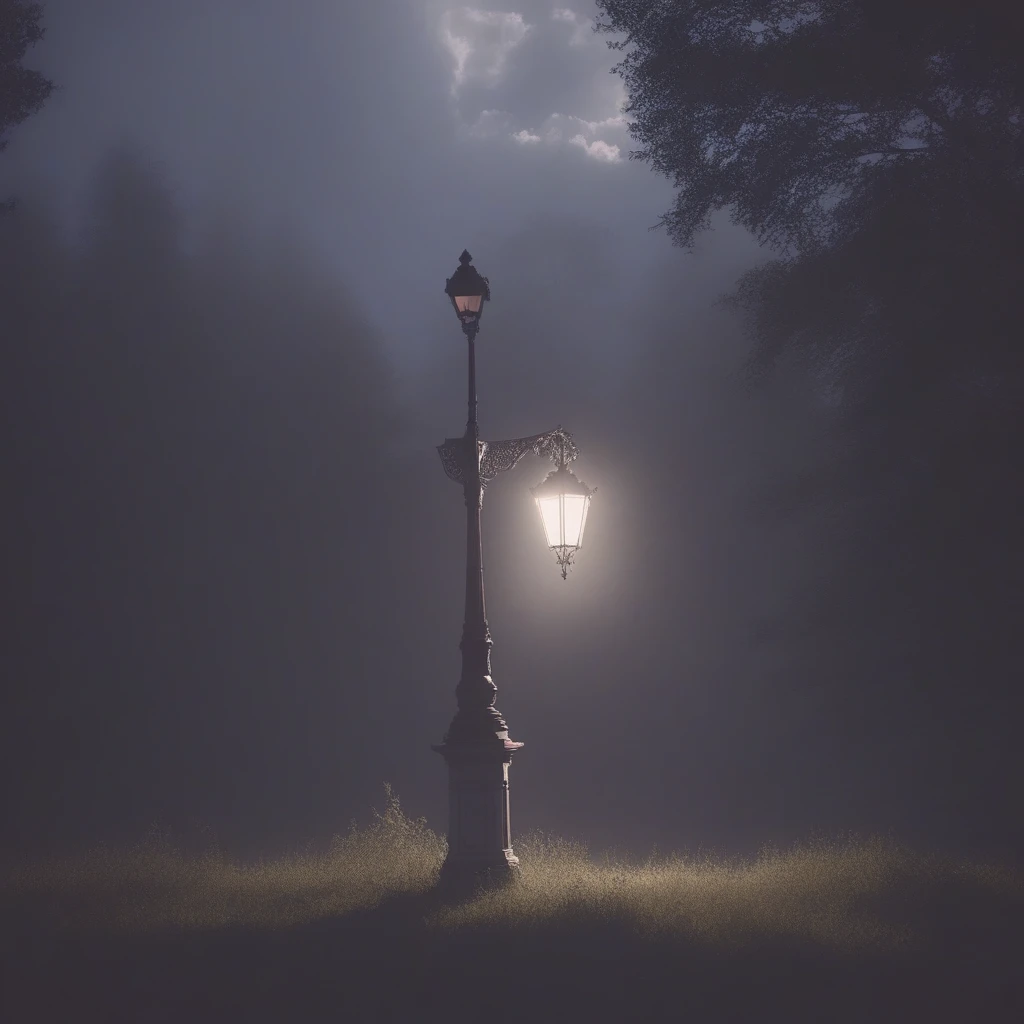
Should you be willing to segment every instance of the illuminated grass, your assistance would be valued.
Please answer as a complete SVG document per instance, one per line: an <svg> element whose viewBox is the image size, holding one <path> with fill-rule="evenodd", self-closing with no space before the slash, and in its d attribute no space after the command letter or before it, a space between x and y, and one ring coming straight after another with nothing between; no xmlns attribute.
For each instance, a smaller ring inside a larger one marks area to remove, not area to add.
<svg viewBox="0 0 1024 1024"><path fill-rule="evenodd" d="M953 889L986 890L996 898L1016 902L1023 896L1021 880L1006 870L915 853L890 841L877 839L813 844L782 852L767 850L751 861L673 856L636 863L609 859L593 864L582 845L536 835L522 843L523 885L480 896L472 902L440 909L432 920L447 930L469 925L517 927L575 925L615 922L641 938L685 938L715 947L739 947L753 940L776 937L807 940L838 950L892 950L914 947L932 916L927 904Z"/></svg>
<svg viewBox="0 0 1024 1024"><path fill-rule="evenodd" d="M426 827L425 821L408 819L388 786L386 807L363 829L353 824L348 835L336 837L325 854L297 855L249 864L231 861L215 853L188 857L160 835L151 835L144 843L125 851L99 847L83 855L16 866L9 874L6 902L14 902L22 913L41 912L48 922L61 928L148 931L170 928L209 929L232 925L277 928L344 915L374 906L392 894L425 892L434 884L446 850L446 842Z"/></svg>
<svg viewBox="0 0 1024 1024"><path fill-rule="evenodd" d="M640 939L682 939L722 949L768 938L792 939L844 951L912 949L952 898L960 919L971 900L1020 905L1024 892L1020 878L1005 870L914 853L892 842L878 839L813 844L785 852L767 851L750 861L670 856L635 863L608 857L595 862L582 845L535 833L516 844L522 863L522 884L460 903L428 902L419 922L440 935L478 928L523 931L612 925ZM143 933L169 929L210 930L232 925L272 930L354 914L395 898L427 894L435 884L446 850L445 839L403 813L398 800L387 788L387 806L367 825L335 839L327 853L292 856L245 865L215 855L185 856L157 836L126 852L101 848L81 856L18 866L9 872L3 903L9 912L60 929Z"/></svg>

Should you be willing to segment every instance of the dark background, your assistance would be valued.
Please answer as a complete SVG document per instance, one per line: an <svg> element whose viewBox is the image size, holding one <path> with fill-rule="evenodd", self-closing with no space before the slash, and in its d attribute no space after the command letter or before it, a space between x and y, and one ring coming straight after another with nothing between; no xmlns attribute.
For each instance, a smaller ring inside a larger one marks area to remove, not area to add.
<svg viewBox="0 0 1024 1024"><path fill-rule="evenodd" d="M994 453L985 493L936 477L912 508L920 544L888 543L871 491L840 501L795 483L843 455L832 424L842 399L822 380L788 363L755 389L740 372L749 348L738 318L714 303L759 256L751 237L719 221L691 255L646 230L668 203L668 184L624 157L629 148L604 38L572 35L594 13L580 8L573 21L531 2L516 20L498 7L465 23L439 3L174 3L50 0L46 37L29 58L60 86L4 153L0 183L23 202L0 220L5 634L0 744L5 852L27 853L98 840L136 840L155 822L188 837L211 825L224 849L247 855L295 849L365 819L390 781L409 812L445 828L445 766L434 752L455 707L464 553L462 494L444 476L433 446L464 427L464 342L442 289L465 245L493 286L478 345L481 432L494 440L566 425L583 449L577 473L597 491L578 565L562 583L527 492L546 468L530 458L488 487L483 533L498 704L524 748L513 768L513 828L544 830L639 854L658 848L746 852L819 834L887 832L920 845L1019 860L1021 844L1020 693L1021 546L1013 451Z"/></svg>

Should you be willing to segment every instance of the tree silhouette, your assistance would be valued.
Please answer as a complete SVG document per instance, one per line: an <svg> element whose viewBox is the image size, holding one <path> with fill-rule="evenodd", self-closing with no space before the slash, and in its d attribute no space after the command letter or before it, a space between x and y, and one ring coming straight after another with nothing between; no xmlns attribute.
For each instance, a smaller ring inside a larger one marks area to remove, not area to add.
<svg viewBox="0 0 1024 1024"><path fill-rule="evenodd" d="M736 220L774 248L800 253L847 241L866 223L890 189L906 194L928 182L936 187L997 186L1017 177L1022 141L1019 117L1023 82L1019 53L1020 14L999 2L976 4L966 13L960 4L823 0L803 5L784 0L748 0L737 5L705 0L662 3L651 0L599 0L604 30L627 34L610 46L628 51L617 69L629 91L632 134L643 146L633 157L649 161L678 185L676 204L663 220L676 242L688 247L716 209L732 208ZM977 207L999 210L999 195Z"/></svg>
<svg viewBox="0 0 1024 1024"><path fill-rule="evenodd" d="M999 831L989 809L1020 794L1008 763L1015 742L1004 715L1021 700L1006 689L1024 561L1019 541L1021 402L1024 397L1024 317L1017 297L1024 281L1021 14L1004 4L835 2L599 0L605 30L624 33L622 63L637 153L676 184L676 201L660 222L677 244L688 248L716 210L726 210L776 254L775 258L745 275L728 304L744 313L755 340L749 368L761 380L774 368L810 370L830 414L822 419L823 445L816 457L766 483L770 506L799 522L808 503L834 520L818 571L799 600L792 594L776 632L795 651L787 665L823 673L830 683L820 689L842 727L832 748L877 750L868 768L883 790L887 771L958 815L975 814L977 833ZM941 762L926 752L947 749Z"/></svg>
<svg viewBox="0 0 1024 1024"><path fill-rule="evenodd" d="M22 62L29 47L41 39L45 31L40 23L43 11L41 4L15 0L0 0L0 152L8 146L10 130L38 111L52 92L53 83L39 72L24 67Z"/></svg>
<svg viewBox="0 0 1024 1024"><path fill-rule="evenodd" d="M1015 349L1021 321L1008 301L1024 274L1019 228L1024 210L1021 15L1003 4L962 5L823 1L807 5L773 0L728 4L703 0L665 4L639 0L601 0L604 30L626 33L626 39L609 45L627 51L617 69L630 93L631 131L642 147L631 156L648 161L677 184L676 204L661 220L675 242L688 248L714 211L724 208L781 258L746 277L735 302L749 314L759 343L754 364L761 371L793 349L876 396L880 377L905 388L907 366L922 377L947 379L953 366L962 371L963 344L934 344L935 335L971 331L977 374L992 378L993 365Z"/></svg>

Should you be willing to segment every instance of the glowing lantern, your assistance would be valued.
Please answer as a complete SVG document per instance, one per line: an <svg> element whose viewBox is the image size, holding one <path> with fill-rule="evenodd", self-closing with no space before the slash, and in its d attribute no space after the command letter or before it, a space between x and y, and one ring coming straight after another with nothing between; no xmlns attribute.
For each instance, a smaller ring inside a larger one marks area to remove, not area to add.
<svg viewBox="0 0 1024 1024"><path fill-rule="evenodd" d="M555 553L557 564L562 568L562 578L566 579L575 554L582 546L584 530L593 490L577 479L564 463L549 474L545 480L531 491L537 503L549 548Z"/></svg>

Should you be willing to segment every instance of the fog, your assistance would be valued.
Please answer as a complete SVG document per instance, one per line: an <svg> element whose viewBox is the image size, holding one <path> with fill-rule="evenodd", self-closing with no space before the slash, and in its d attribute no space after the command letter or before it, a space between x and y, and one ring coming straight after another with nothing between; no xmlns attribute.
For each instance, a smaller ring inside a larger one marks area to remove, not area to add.
<svg viewBox="0 0 1024 1024"><path fill-rule="evenodd" d="M443 831L447 810L444 762L434 753L455 708L464 576L463 495L444 475L434 447L465 424L465 343L442 288L465 246L492 285L477 347L481 432L490 441L566 426L582 449L576 473L596 490L584 548L563 583L528 493L548 468L531 457L487 487L483 546L497 704L524 747L511 768L513 833L537 828L623 851L712 848L737 853L820 834L886 832L932 846L1011 852L1021 837L1012 815L991 815L1015 793L1011 736L996 714L957 695L965 661L894 619L888 594L838 591L859 510L810 496L800 482L835 460L834 396L821 381L788 364L756 388L746 380L743 325L717 301L762 254L723 216L688 254L649 229L671 200L670 185L631 160L613 54L587 27L592 10L533 3L454 9L443 3L232 0L151 4L49 0L46 38L29 56L61 88L16 134L0 165L0 190L22 201L0 224L5 474L18 498L6 506L8 636L2 733L5 846L21 851L138 837L157 822L188 838L208 825L226 849L249 855L323 842L367 815L389 781L409 812ZM963 714L990 738L952 756L948 729Z"/></svg>

